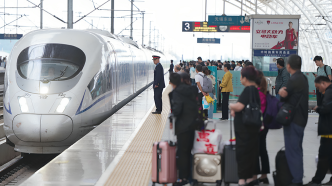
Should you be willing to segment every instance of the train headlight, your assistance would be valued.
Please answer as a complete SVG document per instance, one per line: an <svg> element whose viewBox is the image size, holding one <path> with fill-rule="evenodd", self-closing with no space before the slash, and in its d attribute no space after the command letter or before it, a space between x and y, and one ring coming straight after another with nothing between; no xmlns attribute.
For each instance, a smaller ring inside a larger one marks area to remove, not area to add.
<svg viewBox="0 0 332 186"><path fill-rule="evenodd" d="M49 90L48 87L44 86L45 87L41 87L40 90L40 94L47 94Z"/></svg>
<svg viewBox="0 0 332 186"><path fill-rule="evenodd" d="M19 97L19 104L22 112L29 112L29 108L27 104L26 98L24 97Z"/></svg>
<svg viewBox="0 0 332 186"><path fill-rule="evenodd" d="M62 99L59 105L56 110L56 112L60 113L64 113L63 112L68 104L70 100L70 98L62 98Z"/></svg>

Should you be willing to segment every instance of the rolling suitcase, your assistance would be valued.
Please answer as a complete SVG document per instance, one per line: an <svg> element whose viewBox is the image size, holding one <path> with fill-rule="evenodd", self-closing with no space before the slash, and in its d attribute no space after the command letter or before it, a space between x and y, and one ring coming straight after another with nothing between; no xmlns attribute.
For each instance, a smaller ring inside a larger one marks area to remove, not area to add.
<svg viewBox="0 0 332 186"><path fill-rule="evenodd" d="M156 182L157 183L165 184L170 183L175 183L177 180L176 156L176 143L175 143L171 141L163 141L161 142L156 142L153 144L152 159L152 174L151 178L154 186ZM169 132L169 138L167 139L170 139L170 129Z"/></svg>
<svg viewBox="0 0 332 186"><path fill-rule="evenodd" d="M223 163L222 161L223 167L223 171L222 169L223 174L223 178L225 185L225 186L229 186L230 183L238 183L239 178L238 175L238 171L236 157L236 150L235 146L232 141L230 144L231 145L226 145L224 146ZM233 135L232 132L232 117L230 117L230 132L231 140Z"/></svg>
<svg viewBox="0 0 332 186"><path fill-rule="evenodd" d="M195 154L193 157L193 172L192 177L193 175L193 182L195 186L198 182L203 183L216 183L217 186L221 186L222 180L221 155L219 154L214 155L212 154Z"/></svg>
<svg viewBox="0 0 332 186"><path fill-rule="evenodd" d="M277 153L276 157L275 162L276 171L273 172L273 177L275 185L276 186L287 186L291 184L293 179L289 168L288 165L285 153L285 149L283 148Z"/></svg>

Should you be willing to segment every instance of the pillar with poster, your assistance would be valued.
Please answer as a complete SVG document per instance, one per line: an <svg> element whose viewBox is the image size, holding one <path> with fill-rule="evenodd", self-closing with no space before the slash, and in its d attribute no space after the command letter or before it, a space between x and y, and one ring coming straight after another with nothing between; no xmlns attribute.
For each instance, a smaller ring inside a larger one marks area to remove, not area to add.
<svg viewBox="0 0 332 186"><path fill-rule="evenodd" d="M276 58L283 58L286 63L288 58L291 54L298 54L299 34L299 23L300 15L251 15L251 38L252 60L253 63L256 68L263 71L277 71L276 64Z"/></svg>

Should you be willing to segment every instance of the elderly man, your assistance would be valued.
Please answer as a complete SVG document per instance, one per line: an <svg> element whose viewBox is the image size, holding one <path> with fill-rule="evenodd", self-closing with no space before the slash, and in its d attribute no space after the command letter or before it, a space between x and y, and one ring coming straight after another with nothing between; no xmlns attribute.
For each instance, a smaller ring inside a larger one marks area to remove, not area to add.
<svg viewBox="0 0 332 186"><path fill-rule="evenodd" d="M154 99L156 108L156 112L152 112L152 114L161 114L162 110L162 92L165 87L164 76L164 70L159 60L160 58L160 56L153 55L153 61L156 66L154 70L154 80L153 84L154 92Z"/></svg>
<svg viewBox="0 0 332 186"><path fill-rule="evenodd" d="M176 65L174 69L175 73L180 73L181 71L181 66L180 65Z"/></svg>

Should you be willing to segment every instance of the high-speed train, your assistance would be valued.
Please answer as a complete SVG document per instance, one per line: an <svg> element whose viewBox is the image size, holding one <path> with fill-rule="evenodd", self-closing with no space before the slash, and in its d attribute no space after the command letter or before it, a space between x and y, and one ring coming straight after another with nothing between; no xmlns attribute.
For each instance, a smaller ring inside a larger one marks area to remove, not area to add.
<svg viewBox="0 0 332 186"><path fill-rule="evenodd" d="M5 75L4 99L4 128L8 143L14 146L16 151L24 153L36 153L43 154L60 153L82 137L148 87L153 80L154 66L151 55L161 55L161 64L165 66L169 62L161 52L150 49L143 48L129 38L117 36L103 30L78 30L52 29L50 30L40 30L29 33L19 40L14 47L9 57Z"/></svg>

